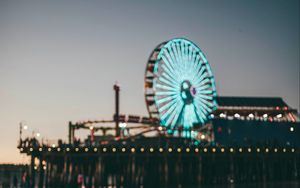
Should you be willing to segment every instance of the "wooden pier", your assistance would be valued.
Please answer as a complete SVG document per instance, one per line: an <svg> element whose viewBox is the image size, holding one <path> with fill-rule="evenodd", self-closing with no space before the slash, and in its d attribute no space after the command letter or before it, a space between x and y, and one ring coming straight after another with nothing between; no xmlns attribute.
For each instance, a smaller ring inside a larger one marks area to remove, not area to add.
<svg viewBox="0 0 300 188"><path fill-rule="evenodd" d="M82 181L86 188L99 187L196 187L206 185L219 185L242 184L274 182L300 182L300 151L298 148L254 147L207 147L201 146L197 147L186 144L175 145L165 140L161 140L160 144L143 146L138 144L132 146L132 143L126 144L105 145L96 147L90 146L76 146L67 144L54 147L48 146L35 146L30 144L25 147L21 144L19 148L21 152L31 156L31 168L30 172L31 180L31 186L46 187L78 187L79 178L82 177Z"/></svg>

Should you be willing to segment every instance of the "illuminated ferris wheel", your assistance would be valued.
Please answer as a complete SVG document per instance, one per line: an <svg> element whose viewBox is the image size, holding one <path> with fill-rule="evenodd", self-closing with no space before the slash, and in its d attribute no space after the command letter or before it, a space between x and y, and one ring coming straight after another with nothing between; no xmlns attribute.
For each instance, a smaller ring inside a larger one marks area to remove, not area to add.
<svg viewBox="0 0 300 188"><path fill-rule="evenodd" d="M148 61L145 74L145 98L148 111L151 118L159 120L160 124L171 130L181 127L184 129L191 129L194 124L205 125L210 118L210 115L216 107L216 91L214 79L210 66L206 58L200 48L190 41L185 39L178 38L164 42L157 46L151 54Z"/></svg>

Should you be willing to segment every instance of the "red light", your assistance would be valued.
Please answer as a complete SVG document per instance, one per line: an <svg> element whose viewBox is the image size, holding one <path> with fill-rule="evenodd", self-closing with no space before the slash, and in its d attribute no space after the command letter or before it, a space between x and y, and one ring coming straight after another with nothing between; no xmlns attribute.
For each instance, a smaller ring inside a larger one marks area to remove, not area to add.
<svg viewBox="0 0 300 188"><path fill-rule="evenodd" d="M108 144L108 141L101 141L100 143L101 145L105 145Z"/></svg>
<svg viewBox="0 0 300 188"><path fill-rule="evenodd" d="M217 133L221 133L222 131L222 127L218 127L217 131L219 132Z"/></svg>
<svg viewBox="0 0 300 188"><path fill-rule="evenodd" d="M277 105L276 110L279 110L281 108L278 106Z"/></svg>

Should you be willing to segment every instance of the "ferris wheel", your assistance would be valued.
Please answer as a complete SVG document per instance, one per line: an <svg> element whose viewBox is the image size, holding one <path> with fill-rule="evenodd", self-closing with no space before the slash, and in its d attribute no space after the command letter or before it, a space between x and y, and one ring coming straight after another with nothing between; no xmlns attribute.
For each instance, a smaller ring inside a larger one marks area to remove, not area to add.
<svg viewBox="0 0 300 188"><path fill-rule="evenodd" d="M161 125L170 130L176 129L180 127L184 129L191 129L194 124L198 124L203 125L207 123L211 117L211 113L216 107L216 89L213 75L209 64L206 58L200 48L190 41L182 38L177 38L159 44L150 55L146 68L145 75L145 99L150 118L157 119Z"/></svg>

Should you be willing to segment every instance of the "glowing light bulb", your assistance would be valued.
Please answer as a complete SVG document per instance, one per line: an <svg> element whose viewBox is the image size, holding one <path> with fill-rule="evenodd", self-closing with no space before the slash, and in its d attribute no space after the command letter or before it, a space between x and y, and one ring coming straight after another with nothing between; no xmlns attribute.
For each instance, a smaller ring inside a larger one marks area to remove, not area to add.
<svg viewBox="0 0 300 188"><path fill-rule="evenodd" d="M203 140L205 139L205 135L203 133L201 136L202 141Z"/></svg>
<svg viewBox="0 0 300 188"><path fill-rule="evenodd" d="M240 115L237 113L235 113L234 116L236 118L240 118Z"/></svg>
<svg viewBox="0 0 300 188"><path fill-rule="evenodd" d="M126 128L127 124L124 122L125 123L120 123L119 126L121 128Z"/></svg>

